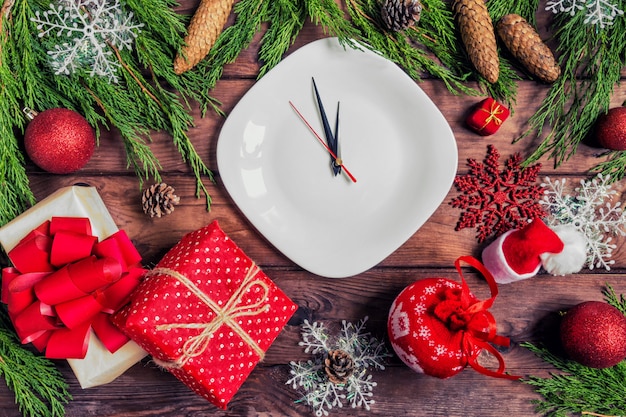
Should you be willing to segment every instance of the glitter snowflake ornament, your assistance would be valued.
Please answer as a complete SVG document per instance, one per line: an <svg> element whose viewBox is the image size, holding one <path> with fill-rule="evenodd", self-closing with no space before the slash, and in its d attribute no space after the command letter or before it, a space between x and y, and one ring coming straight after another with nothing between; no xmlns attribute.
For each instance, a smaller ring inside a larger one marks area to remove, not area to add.
<svg viewBox="0 0 626 417"><path fill-rule="evenodd" d="M589 180L581 180L580 186L574 189L575 195L567 193L565 179L553 181L547 176L541 185L544 189L544 197L540 202L547 210L548 216L545 220L548 225L553 226L564 224L571 224L585 237L587 248L587 256L586 265L588 269L603 268L610 271L610 266L616 262L611 259L613 250L617 247L612 241L614 236L626 236L626 215L619 200L612 205L611 201L617 193L611 186L609 182L610 177L599 174L594 178Z"/></svg>
<svg viewBox="0 0 626 417"><path fill-rule="evenodd" d="M309 323L306 319L302 326L302 341L298 344L305 347L305 352L313 354L315 359L304 362L291 362L290 379L285 383L296 389L301 388L305 394L299 401L311 405L317 417L328 416L332 408L342 408L346 401L352 408L363 407L369 411L374 402L373 389L377 385L368 371L371 368L383 370L385 357L390 356L384 344L365 331L365 324L368 318L367 317L355 324L344 321L339 335L334 337L322 323L317 322Z"/></svg>
<svg viewBox="0 0 626 417"><path fill-rule="evenodd" d="M597 25L601 28L612 25L616 17L624 15L624 11L612 2L605 0L556 0L547 2L545 10L555 13L565 13L573 16L578 12L584 10L586 14L585 23L591 25Z"/></svg>
<svg viewBox="0 0 626 417"><path fill-rule="evenodd" d="M112 83L118 83L117 69L121 66L117 56L117 51L125 49L132 50L133 43L143 25L134 22L132 12L125 13L119 0L61 0L50 4L49 9L42 12L36 11L33 20L37 25L40 38L47 37L52 46L47 52L52 67L56 75L64 74L69 75L86 69L90 76L99 76L107 78Z"/></svg>
<svg viewBox="0 0 626 417"><path fill-rule="evenodd" d="M471 227L475 227L477 231L477 241L482 242L491 237L496 237L512 229L521 228L533 219L542 217L546 214L539 202L543 191L540 185L535 183L542 164L525 167L521 167L521 156L517 154L510 156L506 161L501 171L499 162L500 154L492 144L487 147L487 155L482 164L474 159L468 159L469 174L455 178L454 183L458 190L463 193L449 203L454 207L465 210L461 215L455 230Z"/></svg>

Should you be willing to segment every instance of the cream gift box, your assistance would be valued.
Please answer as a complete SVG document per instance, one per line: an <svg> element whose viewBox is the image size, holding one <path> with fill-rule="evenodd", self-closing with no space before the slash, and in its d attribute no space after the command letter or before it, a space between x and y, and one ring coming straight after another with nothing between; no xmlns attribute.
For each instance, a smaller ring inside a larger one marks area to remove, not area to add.
<svg viewBox="0 0 626 417"><path fill-rule="evenodd" d="M71 186L60 189L11 221L0 229L0 243L4 249L8 253L31 231L46 221L56 216L73 217L84 217L90 219L92 230L92 234L102 240L118 231L117 227L100 196L95 188L86 186ZM114 353L110 352L92 332L89 338L89 345L84 359L66 359L83 389L109 383L148 354L133 341L129 341Z"/></svg>

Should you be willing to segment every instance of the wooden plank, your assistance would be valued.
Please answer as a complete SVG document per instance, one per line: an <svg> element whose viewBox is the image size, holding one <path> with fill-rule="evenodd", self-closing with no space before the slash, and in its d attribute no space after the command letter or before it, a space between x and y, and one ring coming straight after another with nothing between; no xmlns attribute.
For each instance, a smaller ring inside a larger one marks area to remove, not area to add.
<svg viewBox="0 0 626 417"><path fill-rule="evenodd" d="M288 362L310 359L297 344L300 339L299 326L304 319L322 322L335 329L343 318L352 322L369 315L368 329L375 337L384 338L388 311L392 301L403 288L416 280L431 277L442 277L459 281L456 271L449 269L422 270L386 268L373 270L353 279L321 279L302 272L269 267L266 271L275 281L301 308L268 351L265 361L255 369L227 411L219 411L194 394L169 374L160 370L148 358L110 384L85 390L79 388L66 364L59 360L59 367L68 378L74 398L68 407L68 416L88 415L111 416L141 415L178 416L194 412L218 416L253 415L308 415L307 408L294 403L299 397L296 391L284 385L288 378ZM500 416L502 411L497 404L506 404L511 415L532 415L533 405L530 401L538 396L525 384L486 377L469 368L446 381L414 373L393 356L386 370L373 372L377 385L375 392L376 403L371 414L378 416L401 415L475 415L470 410L479 410L483 416ZM512 348L501 350L508 369L514 374L546 376L551 367L520 346L520 342L528 341L555 346L559 313L581 301L602 299L602 291L607 281L619 293L626 293L626 282L623 275L582 274L574 277L537 277L514 284L500 286L500 292L491 311L496 318L499 333L512 338ZM488 297L485 281L472 271L466 270L464 274L472 291L480 298ZM0 390L0 404L10 404L10 396L4 388ZM344 409L340 415L362 415L362 410ZM18 415L6 408L5 416ZM132 386L132 395L127 389Z"/></svg>
<svg viewBox="0 0 626 417"><path fill-rule="evenodd" d="M219 410L195 394L168 373L160 370L148 357L112 383L82 391L65 361L56 362L67 379L74 398L67 407L67 416L130 417L150 416L177 417L185 415L282 417L313 415L308 407L298 402L299 394L285 383L289 377L289 362L310 359L299 344L302 321L321 321L336 329L342 320L356 321L368 315L368 331L385 340L387 316L392 302L402 289L416 280L432 277L443 277L458 281L459 277L453 266L458 256L471 255L479 258L485 244L478 244L473 229L453 230L462 212L450 206L450 201L460 194L453 186L428 222L391 255L369 271L347 279L322 278L303 270L282 254L257 232L236 206L223 186L216 163L216 146L224 118L211 112L202 118L196 105L190 109L196 124L188 133L199 154L216 175L216 183L208 185L213 201L211 211L206 212L204 199L195 197L195 180L165 132L151 132L151 148L163 166L163 180L175 188L182 201L172 215L152 220L141 211L139 180L127 169L123 147L118 131L104 132L93 158L83 170L71 175L48 175L29 162L27 168L36 197L42 199L58 188L82 182L97 188L118 226L126 231L142 255L146 266L151 267L185 234L216 220L229 235L276 283L300 307L225 412ZM602 291L608 283L619 293L626 294L626 256L623 238L619 238L613 257L617 262L613 270L586 270L572 276L556 277L543 274L527 280L499 287L499 294L491 311L496 319L498 333L511 338L511 347L500 349L508 368L513 374L547 376L553 368L519 345L524 342L544 343L559 354L558 329L560 312L582 301L602 299ZM374 416L521 416L536 415L533 402L540 397L525 383L488 378L469 368L447 381L416 374L392 355L386 370L374 373L376 402L368 414ZM484 97L455 96L449 93L442 82L426 76L418 84L439 108L455 134L458 148L458 176L467 174L467 158L483 160L489 143L500 151L502 161L515 152L525 156L534 150L541 139L532 137L513 143L527 128L527 122L550 87L533 81L520 80L514 113L494 136L480 137L465 126L468 111ZM223 103L222 108L228 115L256 81L259 68L258 53L261 37L260 33L233 64L228 65L212 94ZM572 185L588 177L587 170L603 160L597 148L583 144L572 158L556 169L549 158L542 158L541 177L565 178ZM287 55L315 39L327 36L321 28L308 22ZM472 291L481 299L489 296L487 285L471 268L464 268L464 274ZM16 417L20 414L8 389L2 385L0 389L0 416ZM191 14L199 0L183 0L177 8L178 13ZM539 24L543 36L547 35L552 15L541 12ZM343 408L332 413L343 416L359 416L367 414L361 409ZM624 85L616 88L612 105L620 105L626 89ZM619 201L626 190L626 184L622 181L614 185ZM483 358L486 364L493 365L493 359Z"/></svg>
<svg viewBox="0 0 626 417"><path fill-rule="evenodd" d="M181 201L172 214L161 218L150 218L141 211L141 193L135 178L131 176L90 176L77 174L68 176L32 176L32 186L38 199L45 197L53 190L80 182L96 187L119 227L126 230L137 246L148 264L153 264L185 234L207 224L213 220L218 220L226 232L259 264L264 265L297 268L295 264L279 252L254 228L236 206L219 180L208 188L213 200L211 211L206 211L204 198L195 198L195 182L192 177L182 174L168 174L163 180L174 187ZM482 250L488 242L478 243L475 229L466 228L456 232L455 227L463 210L451 207L450 202L460 194L453 186L443 201L428 221L399 248L381 263L380 267L451 267L458 256L469 255L480 257ZM619 271L626 268L626 254L623 249L625 238L616 235L613 242L618 245L612 257L616 262L614 269ZM626 187L626 183L620 182L612 186L618 193L615 201L619 200ZM578 175L565 177L572 187L586 177Z"/></svg>

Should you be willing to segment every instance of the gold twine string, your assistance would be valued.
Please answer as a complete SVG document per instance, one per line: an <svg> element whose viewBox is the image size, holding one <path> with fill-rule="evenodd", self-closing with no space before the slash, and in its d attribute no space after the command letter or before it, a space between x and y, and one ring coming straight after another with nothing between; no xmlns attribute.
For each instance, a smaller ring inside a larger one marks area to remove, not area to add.
<svg viewBox="0 0 626 417"><path fill-rule="evenodd" d="M186 329L202 329L201 333L186 340L182 348L182 354L179 358L172 362L157 361L159 365L169 368L177 368L182 366L190 359L203 354L209 345L214 333L223 325L227 325L251 347L262 361L265 353L243 328L235 321L239 317L257 315L268 310L270 306L264 303L269 293L269 287L266 282L254 278L260 270L258 266L253 263L241 284L222 308L197 287L192 281L182 274L169 268L156 268L147 273L146 277L162 274L175 278L185 286L204 303L217 314L212 321L201 323L172 323L156 326L157 330ZM240 305L243 295L255 286L260 286L264 293L256 302L246 305Z"/></svg>
<svg viewBox="0 0 626 417"><path fill-rule="evenodd" d="M487 110L481 107L479 110L487 113L490 115L486 119L484 125L478 130L482 130L492 121L498 126L502 125L503 121L497 116L504 113L504 111L501 106L501 105L494 101L491 104L491 109Z"/></svg>

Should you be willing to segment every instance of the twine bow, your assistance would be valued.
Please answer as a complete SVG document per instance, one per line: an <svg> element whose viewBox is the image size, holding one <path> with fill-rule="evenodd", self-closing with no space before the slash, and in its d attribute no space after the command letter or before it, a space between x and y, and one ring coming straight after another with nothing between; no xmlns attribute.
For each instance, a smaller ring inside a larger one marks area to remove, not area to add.
<svg viewBox="0 0 626 417"><path fill-rule="evenodd" d="M488 117L485 119L485 123L483 125L479 130L483 130L486 127L492 122L494 122L496 126L501 126L504 121L500 118L498 116L504 113L504 110L500 104L493 100L489 109L482 107L478 110L488 113Z"/></svg>
<svg viewBox="0 0 626 417"><path fill-rule="evenodd" d="M192 323L173 323L160 325L156 327L159 331L175 329L202 329L199 334L186 340L182 347L182 356L171 362L159 361L159 364L167 368L177 368L182 366L190 359L201 355L206 351L215 332L223 325L230 327L245 343L249 345L262 361L265 353L243 328L237 323L237 318L245 316L254 316L269 310L269 305L265 303L270 287L262 280L254 278L261 269L253 262L241 284L222 308L206 294L199 289L191 280L182 274L169 268L156 268L150 271L146 276L151 276L161 274L170 276L176 279L184 285L205 304L213 310L216 315L210 322ZM255 286L261 287L262 293L254 303L248 304L242 304L242 297Z"/></svg>

